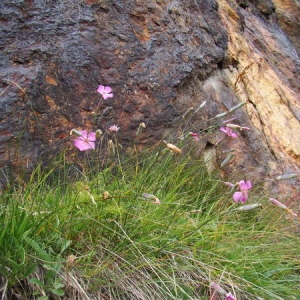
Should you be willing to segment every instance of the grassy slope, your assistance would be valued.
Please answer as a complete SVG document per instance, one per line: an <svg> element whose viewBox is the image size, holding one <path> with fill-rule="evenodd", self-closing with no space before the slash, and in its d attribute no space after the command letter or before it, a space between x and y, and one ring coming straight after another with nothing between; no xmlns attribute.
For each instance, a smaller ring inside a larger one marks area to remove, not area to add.
<svg viewBox="0 0 300 300"><path fill-rule="evenodd" d="M299 299L300 280L299 275L299 238L286 229L298 220L291 220L284 211L270 205L265 197L257 196L251 190L249 203L261 202L264 208L248 211L235 211L240 204L234 203L228 188L222 185L216 177L208 174L200 161L193 161L188 153L180 155L172 153L161 145L139 154L124 155L109 164L100 171L93 174L84 168L77 180L69 176L69 167L62 161L43 173L39 167L28 182L19 181L18 185L4 192L1 197L0 229L0 268L3 298L21 294L24 298L57 299L65 296L71 299L174 299L209 299L209 282L216 281L225 289L232 292L239 299ZM154 199L142 197L143 193L153 194L160 200L160 204L154 204Z"/></svg>

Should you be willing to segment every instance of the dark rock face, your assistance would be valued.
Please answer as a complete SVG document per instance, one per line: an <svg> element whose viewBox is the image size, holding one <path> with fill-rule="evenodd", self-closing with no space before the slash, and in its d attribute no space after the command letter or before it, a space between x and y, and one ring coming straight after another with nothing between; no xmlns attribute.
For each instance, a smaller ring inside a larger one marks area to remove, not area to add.
<svg viewBox="0 0 300 300"><path fill-rule="evenodd" d="M292 0L285 1L203 0L170 1L166 0L75 0L71 1L23 0L1 0L0 5L0 156L1 167L7 164L31 166L39 159L49 158L71 143L67 133L73 128L92 130L99 129L106 130L111 124L118 124L121 128L120 136L124 145L130 145L140 121L148 125L141 141L158 140L190 106L196 108L205 100L208 104L196 114L194 128L217 114L227 111L242 100L247 104L234 114L237 123L251 128L250 132L243 133L233 147L237 149L236 159L226 168L226 172L239 171L242 176L252 179L267 178L284 173L298 171L300 160L300 123L299 75L300 71L298 30L299 26L299 3ZM96 91L99 84L108 85L113 88L114 98L104 101ZM299 182L292 181L290 186L294 195L299 193ZM228 146L220 144L217 161L224 158L222 151ZM201 150L215 141L204 141ZM274 188L275 192L287 193L284 188Z"/></svg>
<svg viewBox="0 0 300 300"><path fill-rule="evenodd" d="M153 138L160 138L161 129L170 125L175 117L180 113L174 104L178 87L195 75L203 79L207 78L223 58L227 42L226 32L218 18L216 1L173 1L102 1L11 1L5 0L0 3L1 41L1 99L0 124L1 138L6 141L0 145L1 163L28 158L28 164L32 163L40 155L48 155L61 146L62 140L72 127L90 129L103 128L112 123L121 123L125 139L130 140L139 123L144 121L151 129ZM104 102L96 91L98 84L112 85L116 97L112 100ZM14 156L17 151L18 157Z"/></svg>

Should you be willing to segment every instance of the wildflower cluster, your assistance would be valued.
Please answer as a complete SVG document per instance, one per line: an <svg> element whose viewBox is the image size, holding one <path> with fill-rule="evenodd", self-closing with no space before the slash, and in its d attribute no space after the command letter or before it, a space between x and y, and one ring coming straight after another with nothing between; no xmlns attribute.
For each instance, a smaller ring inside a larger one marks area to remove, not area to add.
<svg viewBox="0 0 300 300"><path fill-rule="evenodd" d="M70 134L75 136L74 140L74 144L80 151L95 150L96 140L97 137L102 135L102 130L97 130L96 132L83 130L72 129ZM233 195L232 197L235 202L239 202L243 204L248 200L248 193L252 186L251 181L242 179L236 183L224 182L224 184L231 188ZM237 125L238 124L231 123L235 118L222 122L225 126L220 126L220 131L226 135L215 144L217 145L227 137L231 139L238 139L238 134L233 130L242 131L250 131L249 127ZM97 92L106 100L114 97L112 89L110 86L99 85ZM282 203L274 198L269 198L270 202L278 207L283 209L292 215L297 217L297 214L295 213ZM166 147L173 153L178 154L182 154L182 150L176 146L164 140ZM240 103L229 110L228 112L219 114L214 119L221 118L241 107L245 103ZM239 210L248 210L263 206L259 203L243 206L237 209ZM223 160L220 166L222 167L226 165L229 161L236 156L230 151L229 155ZM196 132L189 132L188 135L196 142L200 142L200 134ZM116 134L120 129L119 125L113 124L108 128L108 132ZM276 180L280 180L293 178L297 176L297 174L286 174L276 177ZM115 146L112 140L108 140L108 153L115 154ZM146 127L145 123L141 123L138 128L137 133L137 137L141 132ZM148 194L144 194L143 198L154 199L154 203L161 203L155 196L151 198ZM194 109L192 106L184 115L184 120ZM207 103L205 102L200 105L200 109Z"/></svg>
<svg viewBox="0 0 300 300"><path fill-rule="evenodd" d="M261 203L248 204L244 205L249 199L249 192L252 188L252 184L251 180L242 179L235 183L233 183L224 181L224 184L229 187L232 198L234 202L243 204L242 206L238 206L234 211L247 211L262 207ZM95 150L96 148L97 138L103 135L101 130L92 131L72 129L70 133L74 138L74 146L81 151ZM224 139L235 140L239 138L238 131L250 131L249 127L237 125L238 124L229 123L234 119L231 119L218 124L218 128L222 133L222 138L216 144L217 147ZM108 140L107 149L109 156L115 155L116 151L116 146L113 140L121 128L116 124L109 126L106 132L114 137ZM223 296L227 300L236 300L235 296L230 292L227 291L218 284L213 281L210 285L213 294L216 293ZM163 202L155 195L147 193L143 193L137 198L145 201L145 203L150 203L159 205ZM110 86L99 85L97 90L103 98L105 100L115 97ZM163 139L166 148L177 158L183 153L182 149L171 143ZM269 202L284 210L293 216L297 217L297 214L295 213L284 204L274 198L270 198ZM190 131L185 135L190 137L196 143L201 141L201 133ZM229 154L221 164L221 168L234 158L233 150L228 150ZM298 174L287 174L287 175L276 176L276 180L288 179L296 177ZM136 136L139 136L146 127L145 123L141 123L137 129ZM111 196L107 190L103 194L103 200L111 199ZM223 113L216 116L214 119L224 117L228 113ZM231 112L242 106L239 104L228 111ZM198 213L202 210L194 210L189 213ZM94 197L89 193L93 203L95 204ZM187 113L183 116L186 118L188 114ZM193 109L189 109L189 114Z"/></svg>
<svg viewBox="0 0 300 300"><path fill-rule="evenodd" d="M69 135L73 135L77 137L73 140L75 147L77 147L80 151L95 150L95 146L96 138L101 136L102 135L102 131L98 129L96 132L89 132L85 130L80 130L72 129ZM105 101L109 98L113 98L112 88L108 86L99 85L98 89L97 90L102 96ZM118 125L114 124L108 128L108 131L112 133L116 133L118 132L120 128Z"/></svg>

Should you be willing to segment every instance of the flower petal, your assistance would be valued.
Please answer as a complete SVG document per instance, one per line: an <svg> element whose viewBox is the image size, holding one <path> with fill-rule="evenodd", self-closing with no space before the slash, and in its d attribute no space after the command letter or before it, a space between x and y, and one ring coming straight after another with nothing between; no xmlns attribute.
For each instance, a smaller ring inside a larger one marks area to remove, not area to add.
<svg viewBox="0 0 300 300"><path fill-rule="evenodd" d="M238 135L236 133L232 132L231 131L228 135L233 138L238 138Z"/></svg>
<svg viewBox="0 0 300 300"><path fill-rule="evenodd" d="M87 140L91 142L97 141L96 140L96 132L90 132L87 137Z"/></svg>
<svg viewBox="0 0 300 300"><path fill-rule="evenodd" d="M80 136L79 139L86 140L88 139L88 135L87 131L84 130L80 130L79 133L81 134L81 138Z"/></svg>
<svg viewBox="0 0 300 300"><path fill-rule="evenodd" d="M109 86L105 86L104 88L104 92L107 94L111 93L112 92L112 88Z"/></svg>
<svg viewBox="0 0 300 300"><path fill-rule="evenodd" d="M248 190L252 188L252 185L250 180L248 180L245 185L245 186L247 189Z"/></svg>
<svg viewBox="0 0 300 300"><path fill-rule="evenodd" d="M242 180L239 182L239 187L241 191L247 190L246 191L252 188L251 181L249 180L245 182L246 181Z"/></svg>
<svg viewBox="0 0 300 300"><path fill-rule="evenodd" d="M96 90L101 94L103 94L105 90L105 87L103 85L99 85L98 89Z"/></svg>
<svg viewBox="0 0 300 300"><path fill-rule="evenodd" d="M74 145L81 151L83 151L91 149L95 149L95 145L94 141L96 140L96 134L97 133L93 132L88 133L87 131L83 130L79 131L79 132L81 136L80 136L74 140Z"/></svg>
<svg viewBox="0 0 300 300"><path fill-rule="evenodd" d="M232 294L231 292L230 292L226 294L226 300L235 300L235 298Z"/></svg>
<svg viewBox="0 0 300 300"><path fill-rule="evenodd" d="M106 93L102 94L102 95L104 99L105 100L109 98L112 98L113 96L113 94L104 94Z"/></svg>
<svg viewBox="0 0 300 300"><path fill-rule="evenodd" d="M248 197L247 191L242 191L244 192L236 192L233 194L233 198L235 202L239 202L244 203L247 201Z"/></svg>
<svg viewBox="0 0 300 300"><path fill-rule="evenodd" d="M91 149L95 150L95 144L94 142L90 142L84 141L80 139L76 139L75 141L74 139L74 145L81 151L85 151Z"/></svg>
<svg viewBox="0 0 300 300"><path fill-rule="evenodd" d="M242 196L242 192L236 192L233 194L233 198L235 202L237 202L241 201L243 194Z"/></svg>

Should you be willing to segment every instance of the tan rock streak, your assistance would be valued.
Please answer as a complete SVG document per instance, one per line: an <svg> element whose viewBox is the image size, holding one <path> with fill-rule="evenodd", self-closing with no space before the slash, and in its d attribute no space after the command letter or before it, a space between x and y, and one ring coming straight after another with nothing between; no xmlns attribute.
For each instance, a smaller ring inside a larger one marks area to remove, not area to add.
<svg viewBox="0 0 300 300"><path fill-rule="evenodd" d="M218 0L220 16L228 34L228 41L227 60L230 62L234 61L235 65L223 70L225 76L235 91L237 97L242 101L246 101L246 109L250 120L257 130L257 134L261 136L262 140L267 146L269 150L269 171L279 172L280 169L296 170L300 163L300 107L299 78L300 62L294 45L276 24L277 19L276 15L267 18L257 10L254 4L244 8L239 7L234 1L224 0ZM282 14L284 6L291 8L293 1L285 1L285 6L279 1L273 1L276 9ZM275 159L275 164L272 160L273 155ZM288 10L287 14L292 13Z"/></svg>

